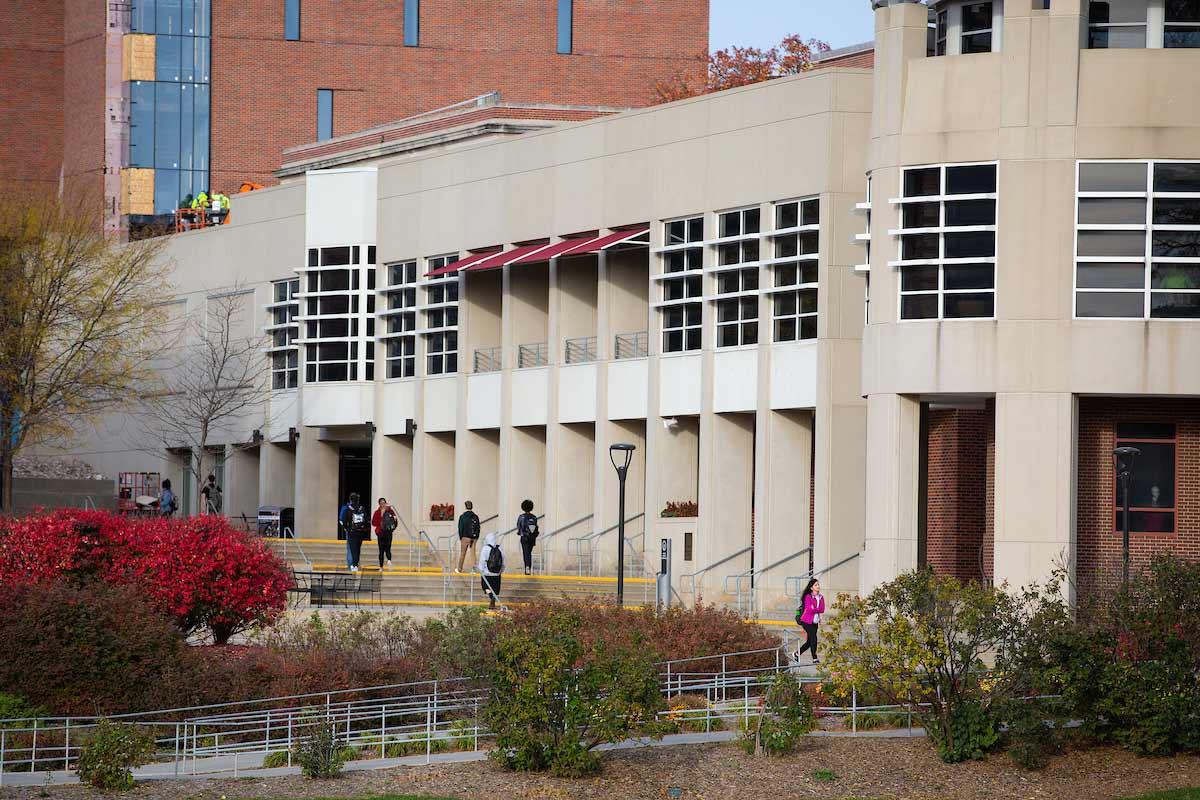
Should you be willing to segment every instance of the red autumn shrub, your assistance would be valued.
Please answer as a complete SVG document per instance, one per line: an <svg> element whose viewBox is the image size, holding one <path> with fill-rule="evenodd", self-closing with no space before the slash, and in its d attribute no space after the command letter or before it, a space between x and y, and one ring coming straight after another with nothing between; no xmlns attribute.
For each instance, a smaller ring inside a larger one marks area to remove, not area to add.
<svg viewBox="0 0 1200 800"><path fill-rule="evenodd" d="M65 509L47 513L0 519L0 583L17 586L40 585L63 580L96 580L115 585L128 585L137 588L156 610L169 616L186 635L207 630L218 644L253 624L273 622L285 608L290 579L287 566L260 541L231 527L223 517L205 516L183 520L159 518L132 519L99 512Z"/></svg>

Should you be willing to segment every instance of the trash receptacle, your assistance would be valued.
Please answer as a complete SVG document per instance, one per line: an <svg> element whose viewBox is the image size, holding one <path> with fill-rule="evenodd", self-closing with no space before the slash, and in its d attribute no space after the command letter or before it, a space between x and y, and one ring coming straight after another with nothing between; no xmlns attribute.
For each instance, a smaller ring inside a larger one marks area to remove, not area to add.
<svg viewBox="0 0 1200 800"><path fill-rule="evenodd" d="M258 510L257 525L259 535L267 537L293 538L295 512L293 507L269 506L260 506Z"/></svg>

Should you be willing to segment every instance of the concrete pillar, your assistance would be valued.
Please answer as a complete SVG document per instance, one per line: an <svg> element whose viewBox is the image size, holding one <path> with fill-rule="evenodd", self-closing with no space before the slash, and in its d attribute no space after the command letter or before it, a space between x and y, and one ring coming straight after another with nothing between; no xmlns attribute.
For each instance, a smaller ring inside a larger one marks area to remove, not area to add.
<svg viewBox="0 0 1200 800"><path fill-rule="evenodd" d="M416 525L413 513L413 436L389 436L377 433L372 441L372 494L369 505L373 510L379 497L385 497L400 515L402 529ZM414 529L401 531L411 536L416 533Z"/></svg>
<svg viewBox="0 0 1200 800"><path fill-rule="evenodd" d="M1006 582L1013 588L1045 580L1058 565L1067 565L1074 574L1075 547L1076 471L1078 399L1070 393L999 393L996 397L995 533L995 584Z"/></svg>
<svg viewBox="0 0 1200 800"><path fill-rule="evenodd" d="M866 538L861 573L861 592L868 593L881 584L917 566L920 452L920 402L916 399L905 395L880 394L869 396L867 407L867 441L871 443L866 474Z"/></svg>
<svg viewBox="0 0 1200 800"><path fill-rule="evenodd" d="M809 547L813 433L813 415L810 410L769 411L758 420L755 520L755 568L763 569ZM768 571L755 581L762 609L773 609L787 604L784 592L787 576L808 573L811 553L805 553Z"/></svg>
<svg viewBox="0 0 1200 800"><path fill-rule="evenodd" d="M535 514L539 516L547 514L545 483L547 435L545 426L512 427L509 443L507 472L509 476L508 487L509 495L501 506L509 510L509 515L503 518L501 530L506 530L514 525L523 500L528 499L534 503ZM551 530L543 523L542 531Z"/></svg>
<svg viewBox="0 0 1200 800"><path fill-rule="evenodd" d="M260 446L259 459L259 489L260 505L276 505L284 507L294 507L296 494L296 448L289 443L279 443L265 442Z"/></svg>
<svg viewBox="0 0 1200 800"><path fill-rule="evenodd" d="M339 447L337 443L319 441L317 428L304 427L297 442L295 462L296 534L298 538L321 539L333 539L337 537L337 513L340 503L338 496Z"/></svg>
<svg viewBox="0 0 1200 800"><path fill-rule="evenodd" d="M595 493L594 489L597 464L595 458L596 448L595 425L590 423L551 425L547 450L553 449L553 463L558 467L547 474L547 499L544 510L550 523L543 526L543 531L548 534L593 513ZM567 567L568 539L581 536L593 530L594 517L546 540L548 564L555 573ZM634 476L638 481L645 476Z"/></svg>
<svg viewBox="0 0 1200 800"><path fill-rule="evenodd" d="M494 429L467 430L451 455L457 474L457 485L462 487L460 500L472 499L475 511L483 521L499 514L499 520L485 523L483 527L484 532L507 529L515 519L516 514L508 515L501 505L501 451L506 439L500 430ZM446 487L451 491L445 492L449 498L454 487ZM455 511L461 513L461 501Z"/></svg>
<svg viewBox="0 0 1200 800"><path fill-rule="evenodd" d="M702 565L714 563L750 546L753 493L754 433L755 415L746 413L705 415L711 419L711 442L706 448L702 440L702 452L709 452L707 490L701 490L701 514L710 534L700 548L703 554ZM750 567L750 554L746 553L716 568L704 577L710 596L722 591L726 576L747 572ZM743 586L748 592L750 585L746 579Z"/></svg>
<svg viewBox="0 0 1200 800"><path fill-rule="evenodd" d="M224 475L225 481L224 512L226 517L242 522L244 518L252 522L256 519L259 502L259 489L260 459L259 448L253 447L227 446L224 464Z"/></svg>

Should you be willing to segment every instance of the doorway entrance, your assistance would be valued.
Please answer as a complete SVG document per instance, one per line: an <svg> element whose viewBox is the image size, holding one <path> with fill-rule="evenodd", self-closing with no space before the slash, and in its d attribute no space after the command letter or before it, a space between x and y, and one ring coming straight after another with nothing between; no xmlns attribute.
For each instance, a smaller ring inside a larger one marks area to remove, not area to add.
<svg viewBox="0 0 1200 800"><path fill-rule="evenodd" d="M371 447L353 447L341 446L339 454L339 467L338 508L343 507L352 491L358 493L365 508L370 512L373 507L373 501L371 497L372 479ZM339 537L345 535L339 531Z"/></svg>

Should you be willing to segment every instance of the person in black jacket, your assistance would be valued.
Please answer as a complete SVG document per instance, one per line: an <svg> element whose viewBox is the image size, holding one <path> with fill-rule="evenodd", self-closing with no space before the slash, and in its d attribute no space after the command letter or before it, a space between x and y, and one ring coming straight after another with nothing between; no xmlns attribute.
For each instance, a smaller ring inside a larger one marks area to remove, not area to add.
<svg viewBox="0 0 1200 800"><path fill-rule="evenodd" d="M462 573L468 550L470 550L473 560L475 556L475 547L480 535L481 524L478 516L473 510L473 504L471 500L467 500L464 504L466 510L459 516L457 524L458 535L460 540L460 558L455 573Z"/></svg>
<svg viewBox="0 0 1200 800"><path fill-rule="evenodd" d="M534 506L532 500L526 499L521 503L522 514L517 517L516 530L519 535L524 563L525 574L530 575L532 571L532 552L539 533L537 516L533 514Z"/></svg>
<svg viewBox="0 0 1200 800"><path fill-rule="evenodd" d="M346 533L348 546L350 550L350 561L349 568L351 572L359 571L361 551L363 541L369 538L370 521L357 493L351 493L347 504L343 509L340 522Z"/></svg>

